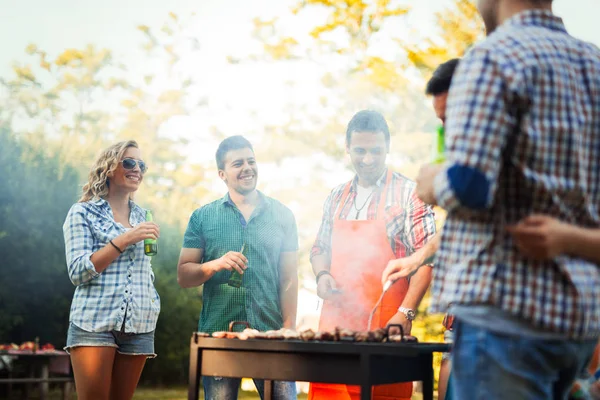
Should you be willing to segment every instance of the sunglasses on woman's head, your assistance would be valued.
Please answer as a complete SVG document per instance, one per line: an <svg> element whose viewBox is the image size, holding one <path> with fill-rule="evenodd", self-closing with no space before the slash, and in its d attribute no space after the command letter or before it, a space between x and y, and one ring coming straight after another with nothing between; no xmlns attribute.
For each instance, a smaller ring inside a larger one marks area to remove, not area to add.
<svg viewBox="0 0 600 400"><path fill-rule="evenodd" d="M140 160L136 160L132 158L126 158L122 160L122 162L123 168L127 170L131 170L135 168L136 165L139 165L139 167L142 173L146 173L147 167L144 161Z"/></svg>

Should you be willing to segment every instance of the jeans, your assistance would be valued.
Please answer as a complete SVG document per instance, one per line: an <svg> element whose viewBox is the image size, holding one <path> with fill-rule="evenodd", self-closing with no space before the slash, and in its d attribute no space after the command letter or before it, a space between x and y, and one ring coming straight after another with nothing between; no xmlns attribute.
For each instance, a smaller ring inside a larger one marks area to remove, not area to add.
<svg viewBox="0 0 600 400"><path fill-rule="evenodd" d="M457 400L497 399L542 400L561 400L566 399L572 384L590 362L597 340L576 341L572 340L549 340L505 335L459 321L455 321L454 330L455 338L452 351L452 374L453 398Z"/></svg>
<svg viewBox="0 0 600 400"><path fill-rule="evenodd" d="M241 382L240 378L204 377L203 375L202 380L205 396L205 400L237 400L238 394ZM295 382L277 381L273 381L273 400L286 400L297 399L296 386ZM254 383L259 393L261 399L264 399L264 380L254 379Z"/></svg>

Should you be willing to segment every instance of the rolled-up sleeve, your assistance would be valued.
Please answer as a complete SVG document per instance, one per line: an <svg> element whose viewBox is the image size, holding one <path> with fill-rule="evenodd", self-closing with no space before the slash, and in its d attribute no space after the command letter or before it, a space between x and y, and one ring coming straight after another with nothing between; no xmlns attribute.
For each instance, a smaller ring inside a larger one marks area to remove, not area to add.
<svg viewBox="0 0 600 400"><path fill-rule="evenodd" d="M408 227L407 234L407 251L409 254L414 252L424 246L436 233L435 216L431 207L420 200L415 192L413 192L410 197L407 215L406 226Z"/></svg>
<svg viewBox="0 0 600 400"><path fill-rule="evenodd" d="M446 149L448 163L437 176L434 183L435 196L438 205L449 212L459 207L475 210L488 209L492 204L498 184L498 178L502 165L502 156L509 134L513 131L517 121L514 111L519 108L512 106L515 102L515 88L519 79L516 73L508 77L494 59L488 49L474 49L459 65L448 99L448 119Z"/></svg>
<svg viewBox="0 0 600 400"><path fill-rule="evenodd" d="M63 230L67 265L69 277L72 283L76 286L84 285L100 275L96 270L91 260L93 252L94 237L88 222L85 218L85 208L79 204L75 204L69 211L63 226Z"/></svg>

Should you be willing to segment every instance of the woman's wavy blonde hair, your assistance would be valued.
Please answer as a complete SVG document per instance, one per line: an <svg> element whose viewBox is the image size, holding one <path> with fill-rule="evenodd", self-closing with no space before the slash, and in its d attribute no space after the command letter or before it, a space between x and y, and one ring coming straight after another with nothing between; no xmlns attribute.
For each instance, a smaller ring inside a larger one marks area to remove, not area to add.
<svg viewBox="0 0 600 400"><path fill-rule="evenodd" d="M94 199L104 198L108 195L109 189L109 182L108 178L114 173L128 148L132 147L139 148L137 142L133 140L129 140L117 143L103 150L93 165L88 176L88 181L83 187L83 193L78 202L85 202ZM131 193L129 198L133 199L133 193Z"/></svg>

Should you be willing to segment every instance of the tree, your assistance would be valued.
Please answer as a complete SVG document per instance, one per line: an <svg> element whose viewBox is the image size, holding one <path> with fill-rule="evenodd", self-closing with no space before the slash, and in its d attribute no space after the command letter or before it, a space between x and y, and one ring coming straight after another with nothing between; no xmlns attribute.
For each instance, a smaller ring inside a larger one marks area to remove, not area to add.
<svg viewBox="0 0 600 400"><path fill-rule="evenodd" d="M59 174L59 161L57 157L47 157L38 148L18 139L4 128L0 132L0 173L2 177L2 189L0 193L0 271L0 310L0 342L6 341L21 342L39 336L42 343L64 343L68 322L68 314L73 288L67 277L62 230L65 215L73 201L73 193L77 186L77 173L71 168L64 168Z"/></svg>
<svg viewBox="0 0 600 400"><path fill-rule="evenodd" d="M120 140L133 139L137 141L150 167L139 195L145 205L156 210L159 220L182 225L198 200L210 194L200 181L205 172L203 166L196 163L190 164L180 153L187 143L186 139L168 137L161 133L161 127L173 116L188 115L192 110L189 105L196 101L188 89L195 84L191 78L180 73L178 66L184 54L188 57L193 56L193 42L178 33L182 28L178 17L173 13L157 35L147 26L138 27L145 40L143 48L148 60L148 69L141 78L136 76L117 60L111 51L90 45L82 49L67 49L53 59L48 59L47 53L32 43L25 50L38 64L14 64L12 78L0 80L6 94L0 98L0 119L16 134L32 143L42 140L46 142L45 152L50 155L58 155L63 165L75 165L82 176L86 176L89 168L99 149ZM153 83L157 75L163 78L160 86Z"/></svg>

